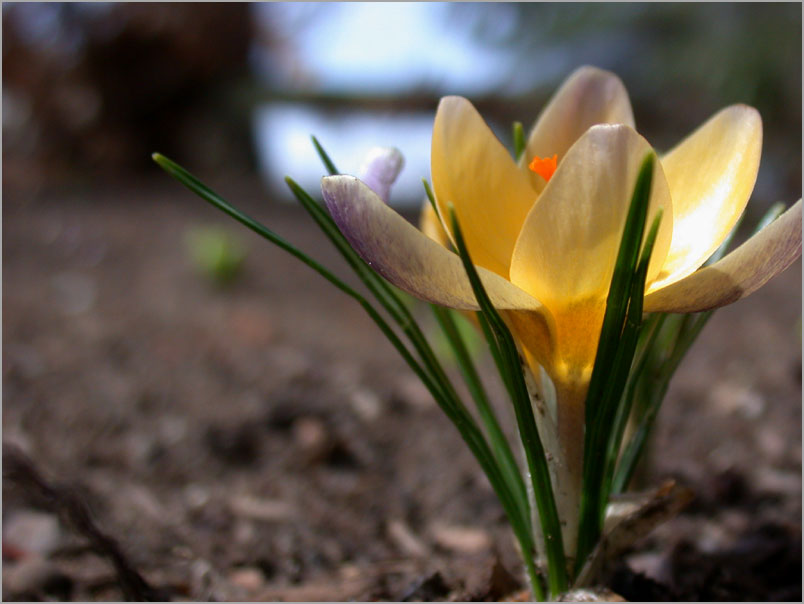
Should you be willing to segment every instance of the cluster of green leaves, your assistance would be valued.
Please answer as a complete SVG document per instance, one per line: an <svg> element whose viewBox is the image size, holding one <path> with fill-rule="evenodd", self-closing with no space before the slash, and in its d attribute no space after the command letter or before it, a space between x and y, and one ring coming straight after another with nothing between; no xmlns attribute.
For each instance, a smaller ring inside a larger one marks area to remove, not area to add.
<svg viewBox="0 0 804 604"><path fill-rule="evenodd" d="M710 311L686 315L655 313L646 319L641 330L636 353L615 421L606 457L605 483L610 494L621 493L626 489L645 448L650 433L672 377L686 354L714 312ZM786 205L778 203L769 208L753 230L753 234L757 233L783 213ZM707 265L719 261L728 250L741 225L737 224L722 244L707 261ZM632 434L627 444L622 441L628 421L632 424Z"/></svg>
<svg viewBox="0 0 804 604"><path fill-rule="evenodd" d="M647 267L661 217L657 215L645 240L639 261L635 262L640 241L650 192L650 175L653 159L651 155L644 160L636 185L607 302L607 308L586 403L584 466L576 572L580 570L601 536L609 497L626 490L641 457L672 378L684 357L715 310L692 314L655 313L643 318L642 311ZM775 204L757 224L754 234L777 218L784 210L784 204ZM706 263L711 264L723 257L738 229L739 223ZM632 427L629 442L623 442L629 421Z"/></svg>
<svg viewBox="0 0 804 604"><path fill-rule="evenodd" d="M661 217L658 212L639 252L646 221L654 159L651 154L644 160L637 179L608 297L605 317L586 401L583 484L582 488L576 569L578 573L601 537L606 510L611 495L625 491L642 455L673 375L714 311L683 315L658 313L643 317L643 302L647 269ZM784 204L776 204L767 212L754 231L758 232L783 212ZM738 224L706 264L716 262L726 253L739 226ZM630 438L625 442L626 428L630 421L632 428Z"/></svg>
<svg viewBox="0 0 804 604"><path fill-rule="evenodd" d="M601 536L606 506L610 495L625 489L640 457L673 372L712 313L683 316L653 315L643 322L642 307L648 262L662 216L656 216L645 237L654 156L646 156L637 180L611 284L604 322L587 400L583 486L576 568L568 568L546 456L541 442L514 339L486 293L469 254L453 210L449 217L457 249L481 310L476 314L502 381L512 402L543 537L547 563L546 589L534 560L536 534L525 480L475 366L465 331L459 328L459 316L453 310L431 305L432 312L451 351L475 405L475 414L466 407L412 313L404 294L385 281L355 253L324 207L290 178L285 178L289 189L367 288L374 302L338 278L334 273L253 218L245 215L176 163L157 153L152 157L166 171L199 196L312 268L362 307L420 379L459 432L487 476L504 509L520 546L534 596L539 600L565 592ZM337 168L316 139L312 141L330 175L338 174ZM522 127L514 127L517 156L525 149ZM627 446L622 446L628 420L635 426ZM436 205L430 188L425 180L425 191L437 212ZM714 256L723 255L727 242Z"/></svg>
<svg viewBox="0 0 804 604"><path fill-rule="evenodd" d="M289 177L286 182L292 193L341 254L375 299L374 304L321 264L261 223L240 211L186 170L157 152L152 159L180 182L203 199L306 264L355 301L363 308L427 388L440 407L454 424L484 471L502 504L519 544L535 598L544 601L545 591L534 561L535 543L527 492L522 474L489 400L452 310L432 306L433 312L451 346L475 404L479 421L466 407L401 295L359 257L340 232L325 208ZM525 429L540 445L527 396L513 339L495 311L486 323L486 328L496 333L501 343L493 347L494 356L507 368L506 385L518 393L518 409L528 425ZM552 520L552 526L545 534L558 535L557 547L552 548L551 560L558 571L549 573L548 583L551 596L567 590L566 571L560 539L560 527L551 490L549 476L542 451L542 467L538 468L533 481L543 495L538 498ZM335 166L317 140L312 140L328 172L338 174ZM464 247L464 262L473 267ZM375 304L385 311L384 315Z"/></svg>
<svg viewBox="0 0 804 604"><path fill-rule="evenodd" d="M640 254L640 248L646 226L655 157L651 152L644 160L639 171L623 233L606 304L606 309L585 407L584 457L576 570L580 570L601 536L610 487L606 480L607 451L613 447L619 449L612 441L617 432L613 429L621 407L622 395L636 349L643 316L642 312L647 269L661 219L661 212L657 212Z"/></svg>
<svg viewBox="0 0 804 604"><path fill-rule="evenodd" d="M574 574L580 571L601 537L607 504L613 487L612 473L616 463L636 390L633 377L634 359L643 329L643 302L648 266L662 216L658 211L646 235L646 230L655 157L651 152L642 161L632 196L606 302L606 309L585 405L583 473L578 538ZM519 160L526 146L522 124L517 122L513 126L514 155ZM636 454L635 463L644 446L644 439L641 446L634 445L631 450ZM654 418L664 393L651 405ZM649 345L643 345L643 354L654 349L655 341L649 341ZM642 383L649 396L655 396L646 379ZM631 389L630 397L623 397L628 385Z"/></svg>
<svg viewBox="0 0 804 604"><path fill-rule="evenodd" d="M454 210L450 207L450 220L457 248L480 308L477 316L498 370L513 404L520 438L522 442L542 530L548 565L548 584L551 595L557 595L566 590L569 584L560 521L553 494L547 459L540 438L515 342L510 332L488 297L466 247Z"/></svg>

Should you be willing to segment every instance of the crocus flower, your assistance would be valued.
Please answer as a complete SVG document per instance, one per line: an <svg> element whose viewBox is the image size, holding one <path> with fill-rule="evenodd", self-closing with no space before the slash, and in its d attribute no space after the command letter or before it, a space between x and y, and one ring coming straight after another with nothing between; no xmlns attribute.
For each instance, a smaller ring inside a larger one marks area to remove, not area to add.
<svg viewBox="0 0 804 604"><path fill-rule="evenodd" d="M547 105L531 131L523 157L517 164L467 99L452 96L441 100L435 119L431 153L432 182L438 209L423 220L427 236L389 208L371 188L352 176L325 177L322 182L323 195L332 216L355 250L379 273L400 288L424 300L460 310L479 309L459 258L450 248L449 203L454 209L469 251L493 304L506 319L535 377L542 367L555 385L558 441L582 442L583 406L596 352L608 290L626 216L641 161L653 148L636 130L627 91L616 75L586 66L573 73ZM789 265L801 254L801 201L737 249L709 267L700 268L735 226L753 190L760 160L762 129L759 112L743 104L721 110L654 164L648 220L661 208L663 216L646 281L645 312L695 312L719 307L745 297ZM580 444L566 462L578 467Z"/></svg>

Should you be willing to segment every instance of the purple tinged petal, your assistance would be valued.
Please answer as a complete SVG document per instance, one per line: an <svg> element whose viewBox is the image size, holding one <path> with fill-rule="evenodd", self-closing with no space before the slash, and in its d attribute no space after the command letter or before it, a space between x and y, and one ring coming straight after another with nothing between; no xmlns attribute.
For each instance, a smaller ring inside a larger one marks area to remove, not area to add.
<svg viewBox="0 0 804 604"><path fill-rule="evenodd" d="M676 282L645 296L645 311L650 312L697 312L717 308L734 302L750 294L787 268L801 255L802 204L800 200L773 222L736 249L717 262L701 269Z"/></svg>
<svg viewBox="0 0 804 604"><path fill-rule="evenodd" d="M379 197L358 179L350 176L335 176L322 178L322 193L329 212L341 231L355 250L370 266L395 285L421 299L449 307L466 310L477 310L478 306L460 258L429 238L381 201ZM508 281L490 271L479 267L478 272L494 305L502 309L517 309L544 312L541 303Z"/></svg>
<svg viewBox="0 0 804 604"><path fill-rule="evenodd" d="M389 147L375 147L370 150L359 172L360 179L386 203L388 203L391 187L396 180L404 165L404 158L398 149Z"/></svg>
<svg viewBox="0 0 804 604"><path fill-rule="evenodd" d="M384 203L372 190L359 180L350 176L333 176L322 179L322 191L327 208L341 231L358 254L373 268L390 282L420 299L444 306L464 310L477 310L478 306L460 257L429 238ZM499 275L481 267L476 268L493 305L503 312L524 349L541 364L548 366L552 363L552 351L554 347L553 320L548 310L537 300Z"/></svg>

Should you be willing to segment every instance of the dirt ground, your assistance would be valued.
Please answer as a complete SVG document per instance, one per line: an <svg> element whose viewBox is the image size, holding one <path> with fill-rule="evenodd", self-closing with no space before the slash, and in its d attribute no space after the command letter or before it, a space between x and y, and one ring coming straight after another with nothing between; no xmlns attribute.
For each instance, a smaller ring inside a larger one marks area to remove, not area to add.
<svg viewBox="0 0 804 604"><path fill-rule="evenodd" d="M227 219L165 178L120 189L29 199L3 195L3 443L23 452L52 489L46 493L4 463L3 516L3 599L119 600L125 596L110 553L99 555L86 528L69 510L71 501L89 505L91 528L113 539L128 564L140 572L158 597L182 600L495 600L514 596L523 589L522 574L501 507L458 434L361 309L301 264ZM632 600L801 600L801 263L797 263L754 296L716 313L679 371L664 406L640 484L646 488L672 476L695 491L696 499L683 513L642 541L611 576L609 588ZM243 272L227 289L215 288L188 260L184 239L189 226L221 223L242 237L249 250ZM235 186L225 181L212 183L249 212L345 275L347 271L297 207L271 203L257 186Z"/></svg>

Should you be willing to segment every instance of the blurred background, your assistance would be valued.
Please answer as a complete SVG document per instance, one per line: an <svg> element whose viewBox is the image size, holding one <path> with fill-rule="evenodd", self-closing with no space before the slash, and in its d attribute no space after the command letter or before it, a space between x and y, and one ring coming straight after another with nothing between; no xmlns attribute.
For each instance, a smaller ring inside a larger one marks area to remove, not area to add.
<svg viewBox="0 0 804 604"><path fill-rule="evenodd" d="M281 194L281 178L288 173L305 186L316 186L320 170L308 136L316 134L344 172L356 172L368 147L393 144L404 151L408 164L395 195L398 202L419 202L421 177L428 177L429 136L437 98L452 93L469 97L508 145L511 122L518 119L528 127L558 84L579 65L590 64L617 72L630 92L639 130L660 150L667 149L722 107L737 102L756 106L763 117L765 140L756 197L762 201L797 198L801 179L801 12L796 4L752 3L603 4L519 3L299 3L194 4L5 3L3 9L3 185L7 193L153 175L149 154L156 149L201 173L260 174L269 190Z"/></svg>
<svg viewBox="0 0 804 604"><path fill-rule="evenodd" d="M2 3L3 443L25 453L39 472L89 501L94 518L162 595L191 601L502 600L525 586L501 506L457 432L362 309L302 265L186 191L150 161L153 150L169 156L352 284L357 281L298 204L291 203L282 178L289 174L315 195L323 170L309 140L315 133L342 172L355 173L371 146L401 147L408 163L391 197L413 219L422 199L421 177L429 177L430 130L440 95L457 94L469 97L509 147L514 119L529 127L558 85L577 67L588 63L617 73L630 93L638 128L658 150L667 150L725 105L742 102L759 108L764 126L762 161L746 230L771 201L794 202L801 194L801 4L797 3L264 3ZM801 261L747 299L717 311L679 370L659 417L652 446L634 488L653 488L671 476L694 490L697 502L626 556L615 591L632 601L801 600ZM58 519L60 497L37 498L37 482L12 471L3 448L3 600L121 600L124 596L112 565L88 545L86 535ZM505 426L514 424L487 354L475 348ZM413 307L439 346L428 308Z"/></svg>

